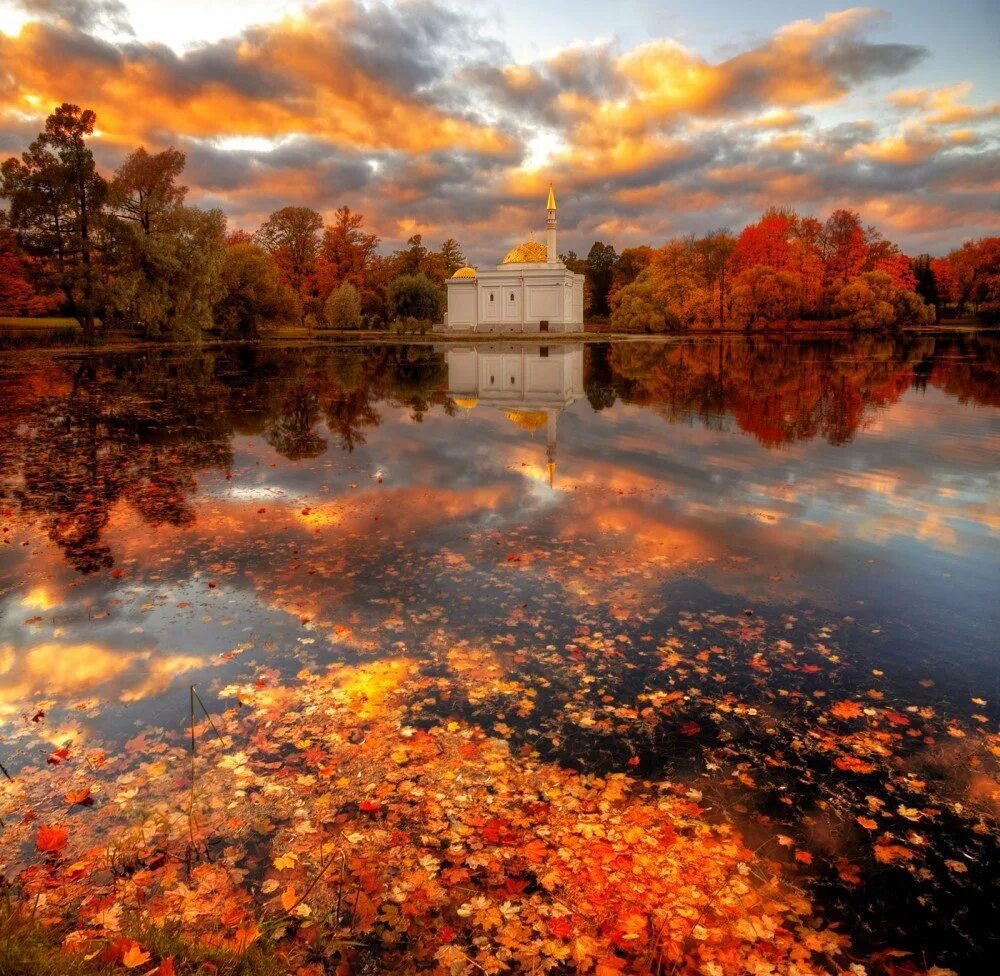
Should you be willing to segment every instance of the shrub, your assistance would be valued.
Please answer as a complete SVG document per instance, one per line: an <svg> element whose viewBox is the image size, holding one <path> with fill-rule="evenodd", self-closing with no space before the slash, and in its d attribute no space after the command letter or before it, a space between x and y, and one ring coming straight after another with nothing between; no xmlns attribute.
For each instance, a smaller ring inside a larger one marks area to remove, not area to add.
<svg viewBox="0 0 1000 976"><path fill-rule="evenodd" d="M428 333L433 327L433 322L429 319L421 319L410 316L394 320L390 326L390 331L394 333L403 334L418 334L422 335Z"/></svg>

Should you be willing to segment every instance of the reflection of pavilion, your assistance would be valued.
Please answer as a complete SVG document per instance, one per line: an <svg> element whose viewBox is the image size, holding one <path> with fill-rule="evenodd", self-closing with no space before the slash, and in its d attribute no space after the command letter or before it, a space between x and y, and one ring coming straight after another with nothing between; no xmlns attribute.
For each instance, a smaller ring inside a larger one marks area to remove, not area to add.
<svg viewBox="0 0 1000 976"><path fill-rule="evenodd" d="M516 425L533 433L542 427L546 427L549 483L554 484L558 415L581 397L583 390L583 344L575 343L548 346L521 344L450 347L446 351L448 371L448 393L460 407L470 409L478 405L489 405L504 410L508 419Z"/></svg>

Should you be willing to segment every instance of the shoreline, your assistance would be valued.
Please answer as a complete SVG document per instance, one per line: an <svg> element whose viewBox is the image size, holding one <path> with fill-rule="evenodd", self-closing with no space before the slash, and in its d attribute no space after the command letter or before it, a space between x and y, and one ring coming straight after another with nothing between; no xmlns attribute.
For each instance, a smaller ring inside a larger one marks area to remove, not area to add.
<svg viewBox="0 0 1000 976"><path fill-rule="evenodd" d="M966 334L1000 332L1000 325L970 322L945 323L907 327L893 331L845 329L834 326L804 329L770 328L756 330L736 329L695 329L683 332L647 334L604 331L589 331L566 333L490 333L441 331L418 334L403 334L386 330L325 330L311 335L277 334L253 340L211 338L201 342L179 341L162 342L140 339L112 339L91 346L83 343L35 344L0 346L0 356L41 352L63 354L140 352L161 349L209 349L251 345L264 348L296 346L307 348L328 346L393 345L525 343L546 345L580 343L639 342L669 344L684 340L717 337L733 337L777 339L824 338L828 337ZM8 335L32 335L42 330L13 328ZM0 342L5 330L0 328Z"/></svg>

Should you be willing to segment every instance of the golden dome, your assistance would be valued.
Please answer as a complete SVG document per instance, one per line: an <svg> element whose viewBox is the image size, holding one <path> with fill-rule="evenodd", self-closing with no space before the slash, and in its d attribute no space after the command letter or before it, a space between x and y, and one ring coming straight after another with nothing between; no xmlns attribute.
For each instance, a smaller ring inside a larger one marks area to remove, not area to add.
<svg viewBox="0 0 1000 976"><path fill-rule="evenodd" d="M547 415L546 411L513 410L506 413L506 418L520 428L533 433L546 424L547 420Z"/></svg>
<svg viewBox="0 0 1000 976"><path fill-rule="evenodd" d="M451 276L454 278L477 278L477 273L474 268L466 266L459 269Z"/></svg>
<svg viewBox="0 0 1000 976"><path fill-rule="evenodd" d="M545 244L531 240L523 243L509 251L502 263L506 264L519 263L544 263L548 261L547 249Z"/></svg>
<svg viewBox="0 0 1000 976"><path fill-rule="evenodd" d="M477 406L478 402L477 398L473 397L453 397L454 404L459 407L465 409L471 409Z"/></svg>

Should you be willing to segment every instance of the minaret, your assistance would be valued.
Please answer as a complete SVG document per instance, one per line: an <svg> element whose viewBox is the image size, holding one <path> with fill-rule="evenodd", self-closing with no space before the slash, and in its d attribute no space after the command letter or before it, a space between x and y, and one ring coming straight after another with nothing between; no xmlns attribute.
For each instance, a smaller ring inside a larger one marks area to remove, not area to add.
<svg viewBox="0 0 1000 976"><path fill-rule="evenodd" d="M557 236L556 203L551 182L550 185L546 207L547 213L546 230L546 237L547 259L548 263L555 263L559 261L557 246Z"/></svg>
<svg viewBox="0 0 1000 976"><path fill-rule="evenodd" d="M557 423L558 411L551 408L547 412L547 447L546 452L549 484L550 488L554 488L556 468L556 455Z"/></svg>

